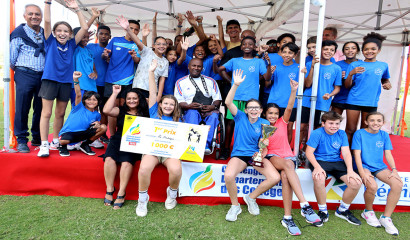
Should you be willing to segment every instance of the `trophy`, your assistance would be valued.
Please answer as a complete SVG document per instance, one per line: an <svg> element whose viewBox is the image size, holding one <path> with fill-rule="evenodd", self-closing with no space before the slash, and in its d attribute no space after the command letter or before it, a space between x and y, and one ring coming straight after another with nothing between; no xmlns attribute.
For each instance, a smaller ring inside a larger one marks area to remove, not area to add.
<svg viewBox="0 0 410 240"><path fill-rule="evenodd" d="M261 167L263 168L262 157L262 153L263 149L267 147L263 142L266 138L267 139L272 136L275 132L277 128L276 127L265 124L262 124L262 138L258 145L259 147L259 152L255 155L252 157L253 161L251 164L251 165Z"/></svg>

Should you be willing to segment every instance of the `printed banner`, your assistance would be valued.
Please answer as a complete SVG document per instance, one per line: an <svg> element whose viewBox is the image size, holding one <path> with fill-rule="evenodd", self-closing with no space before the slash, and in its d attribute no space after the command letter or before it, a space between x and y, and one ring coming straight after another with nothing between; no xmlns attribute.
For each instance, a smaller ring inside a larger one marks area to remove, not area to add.
<svg viewBox="0 0 410 240"><path fill-rule="evenodd" d="M122 151L159 156L170 158L175 158L188 161L203 162L204 153L209 127L205 125L198 125L169 121L126 115L124 122L120 151Z"/></svg>
<svg viewBox="0 0 410 240"><path fill-rule="evenodd" d="M182 162L182 176L179 188L179 196L198 196L221 197L229 197L226 187L224 176L226 164L194 163ZM248 167L238 175L236 179L238 197L242 197L252 191L266 178L252 167ZM327 202L332 203L339 203L342 198L343 192L347 186L343 183L337 183L334 177L329 177L325 180L327 196ZM312 175L310 169L297 169L296 172L298 174L306 200L310 202L316 202L313 187ZM398 172L404 184L401 197L397 205L410 206L410 172ZM385 205L390 188L388 185L376 179L379 188L376 193L374 204ZM264 199L282 200L282 182L279 183L258 197ZM355 204L364 204L364 200L363 196L364 190L364 184L353 202ZM293 200L298 201L294 193Z"/></svg>

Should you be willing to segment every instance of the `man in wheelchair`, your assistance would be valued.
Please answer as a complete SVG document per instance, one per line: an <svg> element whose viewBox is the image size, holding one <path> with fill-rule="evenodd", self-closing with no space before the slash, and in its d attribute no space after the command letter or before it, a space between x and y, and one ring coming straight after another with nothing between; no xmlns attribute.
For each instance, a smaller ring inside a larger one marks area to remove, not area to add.
<svg viewBox="0 0 410 240"><path fill-rule="evenodd" d="M216 128L219 123L219 107L221 103L221 95L217 84L215 80L207 76L202 75L201 72L203 68L203 61L195 58L190 61L188 66L189 74L176 82L174 94L184 112L184 119L186 123L197 124L203 123L210 126L210 128L207 139L205 154L211 154L212 140Z"/></svg>

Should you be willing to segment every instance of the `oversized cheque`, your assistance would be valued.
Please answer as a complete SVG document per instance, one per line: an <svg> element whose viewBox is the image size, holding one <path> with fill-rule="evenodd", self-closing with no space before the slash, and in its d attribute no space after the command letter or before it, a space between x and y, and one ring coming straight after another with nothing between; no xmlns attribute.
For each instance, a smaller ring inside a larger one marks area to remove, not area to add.
<svg viewBox="0 0 410 240"><path fill-rule="evenodd" d="M203 162L203 158L209 127L204 125L196 125L148 118L126 115L124 122L120 151L122 151L160 156L179 159L188 161Z"/></svg>

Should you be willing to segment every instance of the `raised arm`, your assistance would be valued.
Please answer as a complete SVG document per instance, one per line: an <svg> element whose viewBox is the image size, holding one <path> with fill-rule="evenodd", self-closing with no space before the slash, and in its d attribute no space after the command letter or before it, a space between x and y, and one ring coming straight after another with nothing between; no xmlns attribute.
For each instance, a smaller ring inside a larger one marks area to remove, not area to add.
<svg viewBox="0 0 410 240"><path fill-rule="evenodd" d="M312 86L313 79L314 69L315 64L319 62L319 59L315 56L317 55L315 55L312 60L312 63L308 76L305 78L304 87L308 88Z"/></svg>
<svg viewBox="0 0 410 240"><path fill-rule="evenodd" d="M176 36L180 35L181 33L182 27L183 27L182 23L183 25L184 18L183 14L179 13L178 12L177 21L178 19L178 24L176 30Z"/></svg>
<svg viewBox="0 0 410 240"><path fill-rule="evenodd" d="M228 109L229 109L233 116L234 116L237 114L238 108L233 103L234 97L237 89L241 83L245 80L246 76L242 76L243 72L243 70L239 69L233 71L233 79L234 83L231 88L226 98L225 103Z"/></svg>
<svg viewBox="0 0 410 240"><path fill-rule="evenodd" d="M50 8L51 6L52 0L47 0L49 1L45 1L44 14L44 31L45 39L47 40L51 34L52 33L51 22L51 12Z"/></svg>
<svg viewBox="0 0 410 240"><path fill-rule="evenodd" d="M266 62L267 60L268 65L267 66L267 70L265 74L263 76L265 81L267 81L271 79L272 75L272 73L270 69L271 69L271 62L268 54L267 53L266 51L263 58Z"/></svg>
<svg viewBox="0 0 410 240"><path fill-rule="evenodd" d="M153 59L150 66L149 70L149 101L148 99L149 108L151 108L157 101L157 88L155 80L155 76L154 72L157 66L157 60L155 59Z"/></svg>
<svg viewBox="0 0 410 240"><path fill-rule="evenodd" d="M158 12L155 12L152 22L153 22L152 31L152 45L150 46L154 46L154 42L156 37L157 37L157 16Z"/></svg>
<svg viewBox="0 0 410 240"><path fill-rule="evenodd" d="M225 48L226 46L226 44L224 38L223 21L223 20L218 14L217 18L218 24L218 31L220 43L221 44L221 48Z"/></svg>
<svg viewBox="0 0 410 240"><path fill-rule="evenodd" d="M202 19L200 18L195 18L191 11L187 11L185 17L192 27L194 28L196 32L198 37L199 37L199 42L198 40L197 45L201 44L206 38L206 35L204 34L202 26L200 28L199 25L202 25Z"/></svg>
<svg viewBox="0 0 410 240"><path fill-rule="evenodd" d="M296 93L298 89L298 82L294 81L295 80L290 80L291 92L291 94L289 98L288 103L283 116L283 120L286 122L288 122L290 118L293 108L295 102L296 94Z"/></svg>
<svg viewBox="0 0 410 240"><path fill-rule="evenodd" d="M89 29L94 22L100 15L100 10L99 10L96 8L92 8L92 16L87 23L88 29Z"/></svg>
<svg viewBox="0 0 410 240"><path fill-rule="evenodd" d="M112 93L110 97L107 101L105 105L104 104L103 113L106 114L108 116L113 117L117 117L119 114L119 108L115 106L115 102L119 93L121 92L121 85L114 85L112 86L113 90Z"/></svg>
<svg viewBox="0 0 410 240"><path fill-rule="evenodd" d="M75 71L73 74L73 79L75 94L76 94L75 99L75 106L76 106L81 102L82 98L82 96L80 87L79 83L79 79L82 75L82 73L78 71Z"/></svg>
<svg viewBox="0 0 410 240"><path fill-rule="evenodd" d="M135 35L131 29L129 27L129 23L127 19L121 15L116 20L117 24L123 28L129 35L130 37L134 42L137 46L141 52L144 47L144 45L140 40L137 35ZM146 23L143 27L142 32L143 36L148 36L150 32L149 25L147 24Z"/></svg>
<svg viewBox="0 0 410 240"><path fill-rule="evenodd" d="M77 0L65 0L67 7L73 9L76 13L78 17L79 22L81 27L80 29L75 36L75 41L77 45L82 39L84 35L88 30L88 26L82 13L76 1Z"/></svg>
<svg viewBox="0 0 410 240"><path fill-rule="evenodd" d="M180 56L178 60L177 59L177 64L180 65L185 61L186 57L186 52L189 46L189 41L187 37L183 37L181 41L181 42L180 46L181 44L182 51Z"/></svg>
<svg viewBox="0 0 410 240"><path fill-rule="evenodd" d="M210 37L210 39L216 43L218 52L217 55L218 53L221 57L222 58L224 54L221 46L219 43L219 42L214 34L211 34Z"/></svg>

